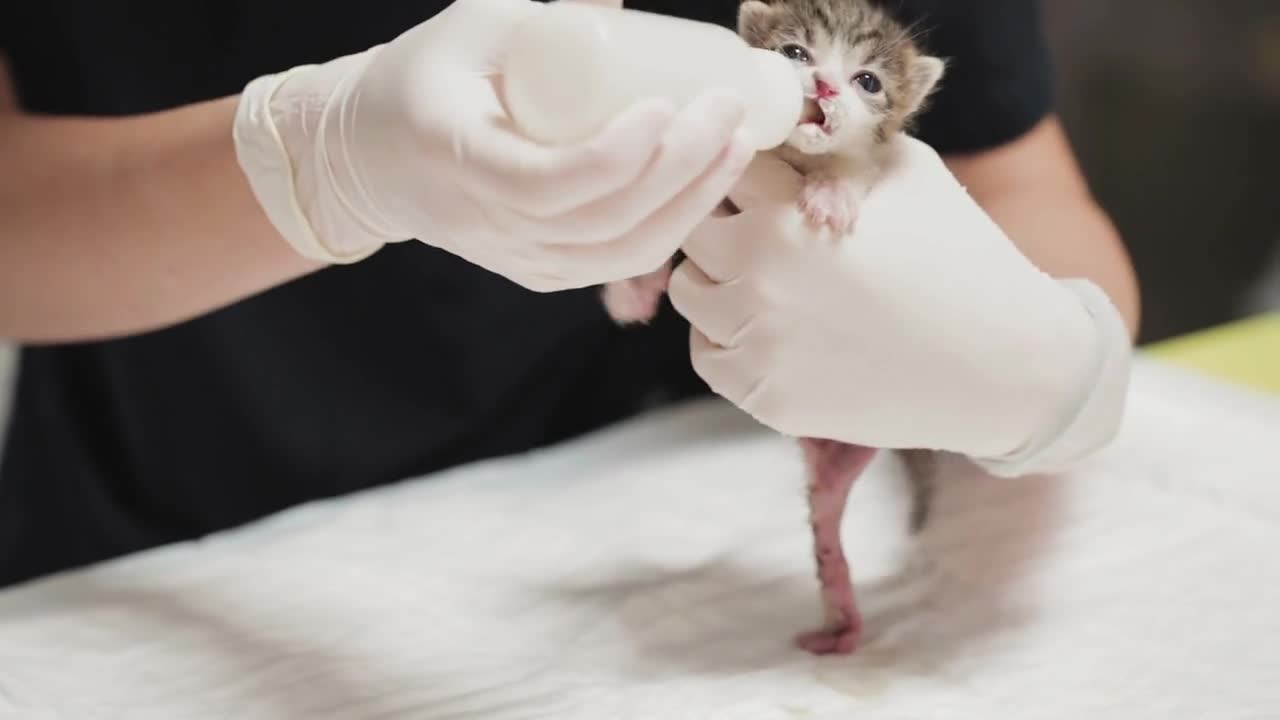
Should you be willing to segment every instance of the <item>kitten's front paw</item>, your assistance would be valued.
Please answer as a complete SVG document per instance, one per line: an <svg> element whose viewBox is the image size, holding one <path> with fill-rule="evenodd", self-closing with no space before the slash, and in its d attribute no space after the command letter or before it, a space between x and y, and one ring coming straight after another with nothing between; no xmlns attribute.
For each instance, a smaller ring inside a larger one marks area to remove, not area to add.
<svg viewBox="0 0 1280 720"><path fill-rule="evenodd" d="M817 175L806 180L801 203L806 216L811 223L819 227L826 225L832 230L842 235L852 232L857 216L858 193L851 183L841 178L823 175Z"/></svg>

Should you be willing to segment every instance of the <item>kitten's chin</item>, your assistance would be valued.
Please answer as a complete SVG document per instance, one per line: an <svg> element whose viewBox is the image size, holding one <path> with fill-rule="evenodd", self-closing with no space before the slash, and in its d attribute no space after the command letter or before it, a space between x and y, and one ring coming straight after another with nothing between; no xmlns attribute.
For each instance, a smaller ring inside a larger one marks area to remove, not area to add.
<svg viewBox="0 0 1280 720"><path fill-rule="evenodd" d="M787 146L801 153L815 155L824 154L830 152L839 144L837 138L825 130L822 126L812 123L803 123L795 128L786 142Z"/></svg>
<svg viewBox="0 0 1280 720"><path fill-rule="evenodd" d="M830 153L842 147L847 143L850 109L842 102L843 98L829 98L819 99L810 97L805 100L804 111L799 123L790 135L787 144L790 148L803 154L818 155Z"/></svg>

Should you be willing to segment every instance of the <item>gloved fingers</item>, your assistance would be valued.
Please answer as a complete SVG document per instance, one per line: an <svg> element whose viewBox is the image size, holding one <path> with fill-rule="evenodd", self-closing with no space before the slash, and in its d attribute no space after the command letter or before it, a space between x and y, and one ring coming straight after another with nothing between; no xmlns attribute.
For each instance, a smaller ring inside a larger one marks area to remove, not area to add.
<svg viewBox="0 0 1280 720"><path fill-rule="evenodd" d="M494 92L486 92L452 123L454 162L461 172L458 179L474 197L510 208L532 218L552 218L629 187L649 166L675 114L669 101L658 99L641 101L618 115L597 135L581 143L557 147L544 146L524 138L511 127Z"/></svg>
<svg viewBox="0 0 1280 720"><path fill-rule="evenodd" d="M521 252L518 248L494 247L484 243L468 242L464 239L456 238L454 242L441 247L475 266L491 269L517 283L527 287L526 279L533 278L542 274L545 264L526 252ZM545 277L538 282L544 282Z"/></svg>
<svg viewBox="0 0 1280 720"><path fill-rule="evenodd" d="M545 272L532 272L520 277L519 284L526 289L539 293L548 293L576 289L582 286L571 282L566 278L557 274Z"/></svg>
<svg viewBox="0 0 1280 720"><path fill-rule="evenodd" d="M586 277L593 280L581 282L579 286L626 279L658 265L673 254L678 240L669 248L664 245L637 262L637 253L645 248L631 248L621 239L589 244L548 242L543 239L547 232L545 225L501 206L481 207L482 212L496 235L503 239L485 255L500 254L488 258L485 267L500 267L502 273L521 278L534 274L548 274L563 282L566 276ZM568 289L567 285L556 289Z"/></svg>
<svg viewBox="0 0 1280 720"><path fill-rule="evenodd" d="M730 283L741 277L746 268L752 253L751 241L760 231L761 217L746 214L710 217L699 224L680 247L687 257L694 262L705 275L718 283Z"/></svg>
<svg viewBox="0 0 1280 720"><path fill-rule="evenodd" d="M672 256L694 229L719 207L727 190L748 162L753 150L745 135L740 133L704 175L625 235L600 243L548 244L544 246L563 253L566 262L572 262L610 279L624 279L655 269Z"/></svg>
<svg viewBox="0 0 1280 720"><path fill-rule="evenodd" d="M750 328L754 317L749 310L752 306L742 285L722 285L709 278L692 259L685 259L672 273L668 287L668 296L674 308L712 344L726 348L735 347L740 336Z"/></svg>
<svg viewBox="0 0 1280 720"><path fill-rule="evenodd" d="M590 283L574 282L572 277L565 275L556 268L548 268L546 261L525 257L514 258L504 257L496 259L485 267L492 267L502 276L526 289L540 293L556 292L578 288Z"/></svg>
<svg viewBox="0 0 1280 720"><path fill-rule="evenodd" d="M765 379L750 371L751 365L743 361L742 350L737 348L725 348L712 341L694 326L690 328L690 350L691 364L695 371L713 391L749 412L744 403L756 394Z"/></svg>
<svg viewBox="0 0 1280 720"><path fill-rule="evenodd" d="M795 202L800 198L803 187L803 175L782 159L771 153L759 153L727 196L731 202L744 212L756 207Z"/></svg>
<svg viewBox="0 0 1280 720"><path fill-rule="evenodd" d="M725 398L762 424L783 435L798 437L814 435L803 418L786 411L789 398L768 372L768 363L760 363L755 350L749 351L738 348L725 348L713 343L696 329L692 327L690 338L691 363L695 371L713 391Z"/></svg>
<svg viewBox="0 0 1280 720"><path fill-rule="evenodd" d="M736 152L732 146L736 138L744 145L746 140L737 132L743 116L743 105L728 93L707 93L695 99L678 114L662 140L656 156L636 181L613 193L543 223L558 242L593 241L601 237L618 237L628 234L653 214L679 196L692 190L693 184L702 183L705 190L723 198L744 168L740 154L731 159L735 164L723 166L725 152ZM729 174L716 174L720 168L726 169Z"/></svg>
<svg viewBox="0 0 1280 720"><path fill-rule="evenodd" d="M452 236L450 242L437 246L477 266L487 269L525 288L538 292L548 292L572 289L593 283L586 281L575 282L571 272L555 258L549 258L545 249L535 243L496 243L486 242L481 238L462 236ZM506 233L500 229L499 234Z"/></svg>

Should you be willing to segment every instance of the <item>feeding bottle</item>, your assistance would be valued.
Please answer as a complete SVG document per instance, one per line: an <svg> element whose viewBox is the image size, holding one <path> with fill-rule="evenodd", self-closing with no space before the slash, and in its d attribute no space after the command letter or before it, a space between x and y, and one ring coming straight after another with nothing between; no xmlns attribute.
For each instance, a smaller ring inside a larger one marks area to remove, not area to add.
<svg viewBox="0 0 1280 720"><path fill-rule="evenodd" d="M751 47L738 34L718 25L635 10L559 1L545 5L514 31L502 67L504 100L515 124L529 139L548 144L565 144L587 139L635 101L655 96L668 98L681 107L703 91L722 86L739 92L746 105L744 124L759 151L781 146L799 122L803 109L803 90L791 62L779 53Z"/></svg>

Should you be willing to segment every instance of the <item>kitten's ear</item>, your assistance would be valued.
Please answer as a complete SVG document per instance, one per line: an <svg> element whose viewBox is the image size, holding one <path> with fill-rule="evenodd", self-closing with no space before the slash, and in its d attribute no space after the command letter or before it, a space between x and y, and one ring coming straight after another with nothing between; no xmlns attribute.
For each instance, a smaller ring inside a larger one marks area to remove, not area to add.
<svg viewBox="0 0 1280 720"><path fill-rule="evenodd" d="M912 99L912 105L920 105L933 93L946 70L946 62L940 58L931 56L920 55L913 59L909 74Z"/></svg>
<svg viewBox="0 0 1280 720"><path fill-rule="evenodd" d="M922 96L930 94L934 91L946 70L946 63L941 58L923 55L916 58L913 64L912 71L913 84Z"/></svg>
<svg viewBox="0 0 1280 720"><path fill-rule="evenodd" d="M761 0L748 0L740 5L737 18L737 26L738 34L744 38L749 45L760 47L764 45L772 31L777 24L780 12L777 8Z"/></svg>

